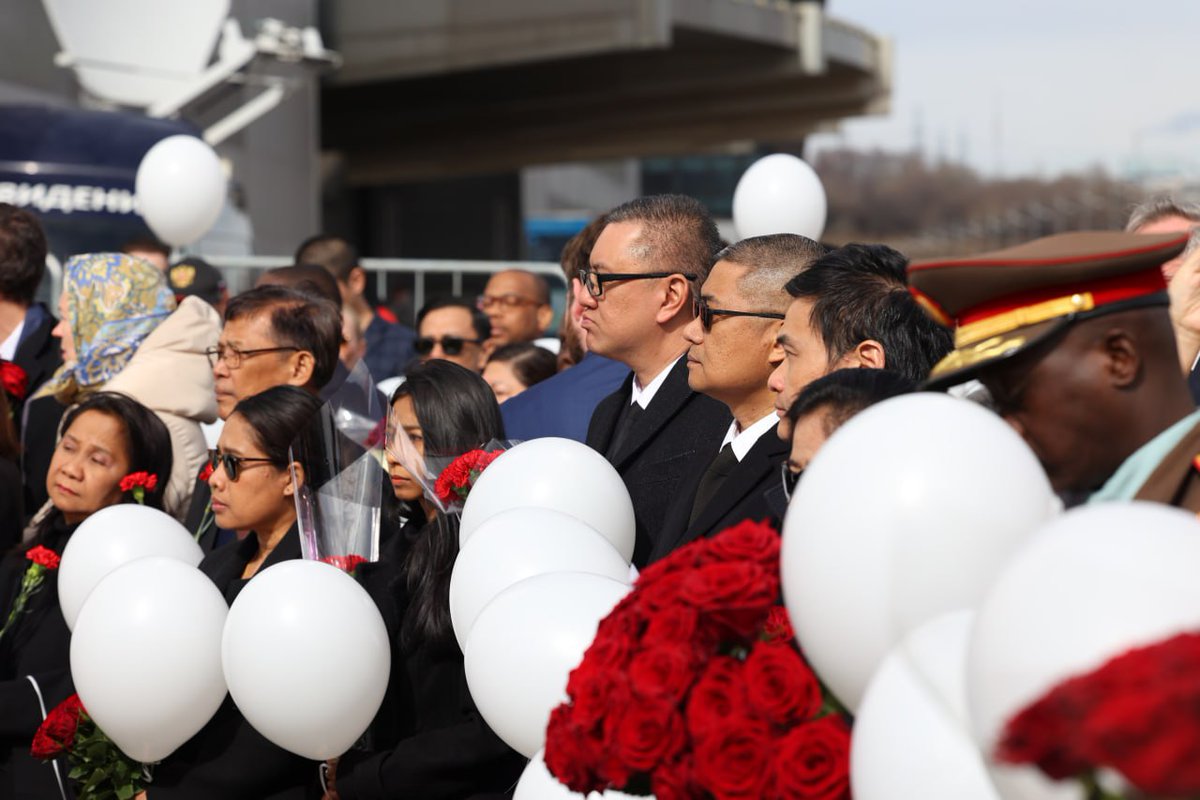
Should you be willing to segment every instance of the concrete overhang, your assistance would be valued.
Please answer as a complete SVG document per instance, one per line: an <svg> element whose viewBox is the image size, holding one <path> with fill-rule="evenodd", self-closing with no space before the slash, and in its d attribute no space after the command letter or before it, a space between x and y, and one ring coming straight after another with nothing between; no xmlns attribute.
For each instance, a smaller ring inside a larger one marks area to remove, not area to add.
<svg viewBox="0 0 1200 800"><path fill-rule="evenodd" d="M885 111L890 91L890 49L887 41L826 15L820 2L751 2L743 0L466 0L381 2L342 0L329 6L328 32L345 65L322 88L322 147L342 153L349 183L363 185L512 170L529 164L700 152L744 142L799 139L816 128L842 118Z"/></svg>

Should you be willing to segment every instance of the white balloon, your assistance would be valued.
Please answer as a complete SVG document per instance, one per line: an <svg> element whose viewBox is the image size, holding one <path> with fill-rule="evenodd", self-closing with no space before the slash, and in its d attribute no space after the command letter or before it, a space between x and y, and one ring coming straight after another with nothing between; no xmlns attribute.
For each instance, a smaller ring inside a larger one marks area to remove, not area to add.
<svg viewBox="0 0 1200 800"><path fill-rule="evenodd" d="M632 558L635 530L633 506L621 477L603 456L580 442L561 438L547 437L523 442L504 453L485 470L472 488L464 507L460 529L460 544L464 545L482 522L499 512L520 507L546 508L570 515L595 529L615 547L627 561Z"/></svg>
<svg viewBox="0 0 1200 800"><path fill-rule="evenodd" d="M168 244L177 245L190 244L203 236L218 219L226 198L226 179L218 157L214 150L201 139L186 135L174 135L159 141L148 150L139 165L135 181L136 195L143 218L158 237Z"/></svg>
<svg viewBox="0 0 1200 800"><path fill-rule="evenodd" d="M203 558L203 551L185 527L165 512L135 504L120 504L105 508L89 516L72 535L63 552L58 577L59 604L68 628L74 630L76 619L90 592L107 575L122 565L143 557L158 556L173 558L195 568Z"/></svg>
<svg viewBox="0 0 1200 800"><path fill-rule="evenodd" d="M450 613L456 637L464 649L470 631L478 615L501 591L526 578L550 572L581 572L594 574L629 583L630 567L620 553L594 529L567 514L543 508L519 508L498 513L480 524L458 556L453 569L449 592Z"/></svg>
<svg viewBox="0 0 1200 800"><path fill-rule="evenodd" d="M564 572L539 575L523 580L502 592L479 614L466 645L464 662L467 683L478 710L490 728L511 747L530 758L543 746L550 712L565 700L568 675L579 663L594 638L599 623L630 589L623 582L596 575Z"/></svg>
<svg viewBox="0 0 1200 800"><path fill-rule="evenodd" d="M571 791L557 780L549 771L545 764L543 751L539 750L525 768L516 786L513 800L585 800L634 800L635 796L612 790L600 793L594 792L585 795ZM638 800L654 800L654 795L638 796Z"/></svg>
<svg viewBox="0 0 1200 800"><path fill-rule="evenodd" d="M979 608L968 655L968 699L975 735L984 752L991 752L1008 719L1066 679L1090 671L1127 650L1200 628L1200 582L1196 581L1195 564L1200 562L1200 525L1192 514L1162 505L1138 502L1097 504L1073 510L1045 526L1038 537L1008 562ZM1043 794L1008 789L1002 773L1034 773L1033 767L998 769L997 782L1007 798L1041 798Z"/></svg>
<svg viewBox="0 0 1200 800"><path fill-rule="evenodd" d="M222 644L222 661L231 696L244 717L260 734L284 749L313 760L325 760L345 753L369 726L383 699L389 676L391 650L383 620L370 596L354 579L337 568L314 561L293 560L277 564L255 575L240 593L230 609Z"/></svg>
<svg viewBox="0 0 1200 800"><path fill-rule="evenodd" d="M788 233L798 234L818 241L824 232L827 212L826 194L820 179L812 168L801 159L789 154L771 154L753 163L740 178L734 192L732 210L735 228L742 239L769 234Z"/></svg>
<svg viewBox="0 0 1200 800"><path fill-rule="evenodd" d="M854 797L860 800L888 800L919 797L925 800L999 800L970 731L966 708L965 662L973 611L961 611L938 617L917 628L889 652L867 688L854 723L851 757L851 780Z"/></svg>
<svg viewBox="0 0 1200 800"><path fill-rule="evenodd" d="M1060 507L1036 458L1017 434L1001 418L973 403L933 393L920 393L887 400L857 415L831 437L808 465L785 518L781 560L784 599L803 650L836 696L852 710L857 708L868 680L893 645L918 625L943 613L976 607L1004 560Z"/></svg>
<svg viewBox="0 0 1200 800"><path fill-rule="evenodd" d="M130 757L146 763L161 761L201 730L217 711L227 693L220 662L220 642L228 608L220 592L206 575L179 560L148 556L119 567L96 584L79 613L70 644L71 673L77 693L91 718Z"/></svg>

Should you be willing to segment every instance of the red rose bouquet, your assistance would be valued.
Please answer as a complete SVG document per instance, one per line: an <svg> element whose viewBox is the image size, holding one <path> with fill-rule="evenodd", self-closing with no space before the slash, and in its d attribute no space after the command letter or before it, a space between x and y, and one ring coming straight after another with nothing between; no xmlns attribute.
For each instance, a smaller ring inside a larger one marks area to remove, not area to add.
<svg viewBox="0 0 1200 800"><path fill-rule="evenodd" d="M460 507L466 500L471 489L482 473L494 460L504 453L504 449L491 450L475 449L458 456L441 472L435 482L434 493L438 501L447 507L454 506Z"/></svg>
<svg viewBox="0 0 1200 800"><path fill-rule="evenodd" d="M23 575L19 590L8 616L0 632L1 639L26 608L31 598L40 590L48 572L57 569L60 563L60 555L41 545L32 548L26 552L26 558L30 562Z"/></svg>
<svg viewBox="0 0 1200 800"><path fill-rule="evenodd" d="M1182 634L1156 644L1130 650L1088 673L1064 681L1008 721L997 746L996 760L1013 764L1032 764L1053 780L1076 779L1082 782L1093 799L1122 797L1099 785L1097 774L1101 769L1115 771L1143 796L1200 797L1200 634Z"/></svg>
<svg viewBox="0 0 1200 800"><path fill-rule="evenodd" d="M634 794L653 793L658 800L772 798L849 799L849 728L796 647L784 609L779 604L779 535L770 525L746 521L711 538L693 542L643 571L633 590L599 626L596 637L567 684L568 702L553 710L548 727L545 751L546 766L566 787L584 793L613 787Z"/></svg>
<svg viewBox="0 0 1200 800"><path fill-rule="evenodd" d="M123 492L130 492L137 503L144 505L146 492L154 491L158 483L158 476L144 471L127 474L120 482L119 489Z"/></svg>
<svg viewBox="0 0 1200 800"><path fill-rule="evenodd" d="M321 557L319 562L329 564L348 573L349 575L353 576L358 566L364 563L368 563L368 559L362 556L355 554L347 555L332 555Z"/></svg>
<svg viewBox="0 0 1200 800"><path fill-rule="evenodd" d="M70 765L68 778L76 784L77 796L94 800L129 800L143 790L150 780L146 766L129 758L94 724L76 693L50 712L35 734L30 752L36 759L51 760L65 755Z"/></svg>

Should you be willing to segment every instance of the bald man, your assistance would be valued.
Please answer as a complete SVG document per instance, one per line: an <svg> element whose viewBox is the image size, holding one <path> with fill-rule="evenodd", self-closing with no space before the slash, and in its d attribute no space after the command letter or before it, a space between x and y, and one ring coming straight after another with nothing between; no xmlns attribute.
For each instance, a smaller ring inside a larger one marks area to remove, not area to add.
<svg viewBox="0 0 1200 800"><path fill-rule="evenodd" d="M549 286L543 278L531 272L514 269L498 272L492 276L479 300L479 308L488 316L493 332L487 344L489 352L500 346L515 342L533 341L543 336L553 321L553 311L550 301Z"/></svg>

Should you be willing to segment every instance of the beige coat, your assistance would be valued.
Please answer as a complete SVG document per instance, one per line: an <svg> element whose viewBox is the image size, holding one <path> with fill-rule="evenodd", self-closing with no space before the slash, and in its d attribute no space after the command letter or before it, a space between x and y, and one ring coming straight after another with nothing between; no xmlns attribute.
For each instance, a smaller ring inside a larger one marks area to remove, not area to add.
<svg viewBox="0 0 1200 800"><path fill-rule="evenodd" d="M154 411L167 427L171 437L173 453L173 468L164 496L165 510L180 520L186 516L196 478L207 458L207 447L200 423L212 423L218 416L212 372L204 350L216 345L220 331L220 318L212 307L196 297L186 297L171 315L149 334L125 368L105 385L105 390L124 393Z"/></svg>

